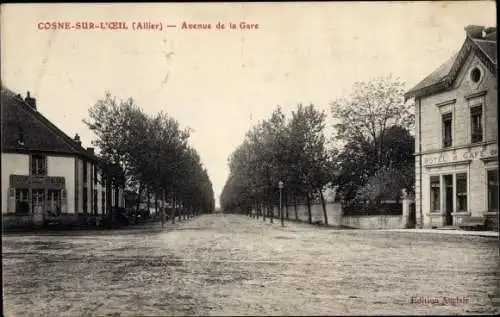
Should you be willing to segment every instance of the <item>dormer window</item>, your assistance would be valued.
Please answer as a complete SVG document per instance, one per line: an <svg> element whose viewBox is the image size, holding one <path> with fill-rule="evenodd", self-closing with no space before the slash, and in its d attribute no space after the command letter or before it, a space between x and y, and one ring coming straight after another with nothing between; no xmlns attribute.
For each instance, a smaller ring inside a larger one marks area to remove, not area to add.
<svg viewBox="0 0 500 317"><path fill-rule="evenodd" d="M24 134L22 127L19 127L18 137L17 139L17 143L19 146L23 146L25 145Z"/></svg>

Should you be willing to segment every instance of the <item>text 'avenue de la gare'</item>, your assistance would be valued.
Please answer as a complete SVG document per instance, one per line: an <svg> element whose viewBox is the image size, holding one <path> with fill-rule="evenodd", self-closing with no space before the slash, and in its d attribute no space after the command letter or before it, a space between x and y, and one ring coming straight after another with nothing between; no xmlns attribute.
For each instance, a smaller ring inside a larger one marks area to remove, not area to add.
<svg viewBox="0 0 500 317"><path fill-rule="evenodd" d="M246 30L253 29L259 29L259 24L250 23L244 22L234 23L232 22L224 23L220 21L214 24L208 23L193 23L183 22L181 25L181 29L190 29L194 30L201 29L199 30L208 29L208 30L213 29L221 30L228 29L242 29Z"/></svg>

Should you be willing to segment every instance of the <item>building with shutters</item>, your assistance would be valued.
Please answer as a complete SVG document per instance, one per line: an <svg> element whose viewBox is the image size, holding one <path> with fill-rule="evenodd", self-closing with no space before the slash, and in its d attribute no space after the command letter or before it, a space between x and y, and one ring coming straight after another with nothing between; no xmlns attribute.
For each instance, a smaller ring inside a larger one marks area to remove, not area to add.
<svg viewBox="0 0 500 317"><path fill-rule="evenodd" d="M124 207L123 188L116 186L106 174L107 166L103 164L95 154L93 148L83 148L79 136L69 137L41 114L37 109L36 100L28 94L23 98L2 87L1 111L2 128L1 145L1 196L2 220L4 228L19 225L40 224L48 221L77 222L84 219L101 217L110 211L112 207Z"/></svg>
<svg viewBox="0 0 500 317"><path fill-rule="evenodd" d="M416 183L415 187L416 199L416 220L419 227L459 226L467 217L483 218L490 228L498 229L498 115L497 92L497 53L496 28L487 28L480 26L466 26L465 31L465 40L457 53L405 94L405 98L414 98L416 123Z"/></svg>

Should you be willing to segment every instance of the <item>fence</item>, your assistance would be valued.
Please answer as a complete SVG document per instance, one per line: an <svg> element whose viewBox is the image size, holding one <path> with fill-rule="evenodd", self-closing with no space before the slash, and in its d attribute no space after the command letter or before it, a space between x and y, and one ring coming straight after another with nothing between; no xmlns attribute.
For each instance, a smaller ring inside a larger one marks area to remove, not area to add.
<svg viewBox="0 0 500 317"><path fill-rule="evenodd" d="M355 204L344 206L342 206L343 214L346 215L402 215L403 211L403 204L399 202L384 202L377 204Z"/></svg>

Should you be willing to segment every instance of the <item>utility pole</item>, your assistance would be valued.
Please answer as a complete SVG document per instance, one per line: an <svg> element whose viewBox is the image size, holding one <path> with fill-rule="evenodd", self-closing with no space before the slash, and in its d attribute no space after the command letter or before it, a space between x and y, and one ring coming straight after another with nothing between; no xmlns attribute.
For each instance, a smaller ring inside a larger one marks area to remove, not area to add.
<svg viewBox="0 0 500 317"><path fill-rule="evenodd" d="M282 205L282 190L284 186L283 182L281 181L280 180L278 184L279 190L279 210L281 221L281 226L284 227L284 221Z"/></svg>

